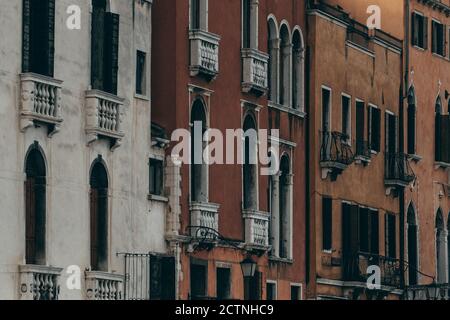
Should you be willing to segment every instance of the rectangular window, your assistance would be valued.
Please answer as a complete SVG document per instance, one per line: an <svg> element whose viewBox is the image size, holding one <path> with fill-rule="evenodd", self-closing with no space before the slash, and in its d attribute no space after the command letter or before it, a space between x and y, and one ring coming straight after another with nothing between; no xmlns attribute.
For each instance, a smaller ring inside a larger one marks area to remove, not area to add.
<svg viewBox="0 0 450 320"><path fill-rule="evenodd" d="M243 48L250 48L251 46L251 0L242 0L242 34Z"/></svg>
<svg viewBox="0 0 450 320"><path fill-rule="evenodd" d="M174 300L176 297L175 291L176 287L175 278L175 257L156 255L151 255L150 260L150 300Z"/></svg>
<svg viewBox="0 0 450 320"><path fill-rule="evenodd" d="M428 47L428 18L418 13L412 13L412 45L420 48L427 49Z"/></svg>
<svg viewBox="0 0 450 320"><path fill-rule="evenodd" d="M322 200L322 226L323 244L323 248L321 248L325 251L331 251L332 249L332 200L333 199L324 197Z"/></svg>
<svg viewBox="0 0 450 320"><path fill-rule="evenodd" d="M385 148L387 153L391 155L394 155L397 151L397 128L398 124L397 117L394 115L388 112L386 112L385 119L385 128L386 144Z"/></svg>
<svg viewBox="0 0 450 320"><path fill-rule="evenodd" d="M267 282L267 300L272 301L277 299L277 286L275 282Z"/></svg>
<svg viewBox="0 0 450 320"><path fill-rule="evenodd" d="M379 232L378 211L370 209L359 207L359 230L360 246L359 251L376 255L379 253Z"/></svg>
<svg viewBox="0 0 450 320"><path fill-rule="evenodd" d="M368 119L369 125L369 145L372 151L377 152L381 152L380 139L381 117L381 110L373 106L369 106L369 112L368 116L369 120Z"/></svg>
<svg viewBox="0 0 450 320"><path fill-rule="evenodd" d="M208 271L207 266L207 262L201 261L196 262L191 261L190 268L190 297L192 300L203 299L207 298L207 275Z"/></svg>
<svg viewBox="0 0 450 320"><path fill-rule="evenodd" d="M146 68L146 53L141 51L137 51L136 56L136 94L143 95L147 94L146 93L146 73L147 75Z"/></svg>
<svg viewBox="0 0 450 320"><path fill-rule="evenodd" d="M436 54L441 56L445 56L446 54L445 50L446 34L446 29L444 25L438 22L433 20L432 23L432 52Z"/></svg>
<svg viewBox="0 0 450 320"><path fill-rule="evenodd" d="M244 281L244 300L261 300L262 298L262 272L256 271L254 276L250 278L245 278Z"/></svg>
<svg viewBox="0 0 450 320"><path fill-rule="evenodd" d="M153 195L162 196L163 194L163 161L161 160L154 159L150 159L149 168L150 166L150 175L149 180L150 184L149 189L150 194Z"/></svg>
<svg viewBox="0 0 450 320"><path fill-rule="evenodd" d="M200 0L191 0L191 26L190 24L191 30L195 30L200 29Z"/></svg>
<svg viewBox="0 0 450 320"><path fill-rule="evenodd" d="M331 110L331 92L330 90L326 88L322 88L322 131L325 132L331 132L331 116L330 118Z"/></svg>
<svg viewBox="0 0 450 320"><path fill-rule="evenodd" d="M302 289L301 285L291 285L291 301L295 301L302 300Z"/></svg>
<svg viewBox="0 0 450 320"><path fill-rule="evenodd" d="M389 214L389 213L385 215L385 247L386 255L387 257L395 259L396 257L396 216L393 214Z"/></svg>
<svg viewBox="0 0 450 320"><path fill-rule="evenodd" d="M342 98L342 132L345 136L346 141L348 145L351 145L351 98L347 96L343 95Z"/></svg>
<svg viewBox="0 0 450 320"><path fill-rule="evenodd" d="M55 19L55 0L23 0L23 15L22 22L23 26L22 37L22 73L31 72L51 77L53 77L54 69L54 45L55 29L54 25Z"/></svg>
<svg viewBox="0 0 450 320"><path fill-rule="evenodd" d="M231 298L231 270L228 268L217 268L216 272L217 282L217 299L220 300L227 300Z"/></svg>
<svg viewBox="0 0 450 320"><path fill-rule="evenodd" d="M367 147L364 139L365 123L365 103L362 101L356 101L356 154L359 155L365 155Z"/></svg>

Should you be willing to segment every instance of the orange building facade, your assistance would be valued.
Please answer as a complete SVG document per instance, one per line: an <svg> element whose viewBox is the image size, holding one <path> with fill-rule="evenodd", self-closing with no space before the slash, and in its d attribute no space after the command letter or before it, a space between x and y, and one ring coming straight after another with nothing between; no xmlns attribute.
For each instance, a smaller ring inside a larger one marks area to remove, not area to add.
<svg viewBox="0 0 450 320"><path fill-rule="evenodd" d="M272 160L280 163L280 170L273 176L261 174L262 165L222 164L176 164L171 156L176 141L166 150L167 168L165 187L170 196L166 224L166 238L176 258L177 299L303 299L305 295L305 141L306 136L304 39L305 35L305 5L303 1L286 0L280 1L194 1L158 0L153 2L153 74L152 78L153 100L152 121L166 131L168 138L177 129L183 128L192 131L197 123L202 130L217 129L224 134L229 129L279 129L279 136L272 134L268 137L269 145L279 145L279 153L271 154ZM253 276L244 278L242 262L248 259L257 265ZM259 142L255 145L244 138L243 154L246 159L250 148L264 148ZM191 145L193 154L199 143L193 138Z"/></svg>

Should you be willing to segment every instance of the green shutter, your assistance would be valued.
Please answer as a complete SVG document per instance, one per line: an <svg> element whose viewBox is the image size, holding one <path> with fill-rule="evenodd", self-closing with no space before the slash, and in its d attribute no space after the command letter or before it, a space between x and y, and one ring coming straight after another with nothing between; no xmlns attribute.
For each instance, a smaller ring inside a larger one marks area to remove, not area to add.
<svg viewBox="0 0 450 320"><path fill-rule="evenodd" d="M117 94L118 72L119 48L119 25L120 19L119 15L112 13L106 13L105 18L105 78L105 91L113 94Z"/></svg>
<svg viewBox="0 0 450 320"><path fill-rule="evenodd" d="M30 48L31 32L30 27L31 19L31 7L30 0L23 0L23 5L22 28L22 72L27 73L25 72L30 72Z"/></svg>

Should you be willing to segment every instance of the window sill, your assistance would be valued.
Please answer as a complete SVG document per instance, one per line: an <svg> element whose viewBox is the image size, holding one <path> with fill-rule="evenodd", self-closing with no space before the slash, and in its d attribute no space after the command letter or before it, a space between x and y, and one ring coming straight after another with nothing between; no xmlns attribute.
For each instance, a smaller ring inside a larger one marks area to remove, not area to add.
<svg viewBox="0 0 450 320"><path fill-rule="evenodd" d="M358 164L366 166L367 165L371 163L371 158L364 156L360 155L356 155L354 159L355 159L355 164Z"/></svg>
<svg viewBox="0 0 450 320"><path fill-rule="evenodd" d="M134 97L139 100L148 101L146 102L150 101L150 98L148 96L135 93Z"/></svg>
<svg viewBox="0 0 450 320"><path fill-rule="evenodd" d="M450 168L450 163L436 161L435 164L435 169L445 169L443 170Z"/></svg>
<svg viewBox="0 0 450 320"><path fill-rule="evenodd" d="M424 48L420 47L416 45L413 45L412 47L417 50L420 51L424 52L427 50Z"/></svg>
<svg viewBox="0 0 450 320"><path fill-rule="evenodd" d="M279 263L292 264L294 263L293 259L287 258L282 258L274 256L270 256L269 259L269 261Z"/></svg>
<svg viewBox="0 0 450 320"><path fill-rule="evenodd" d="M169 201L170 200L166 197L157 195L149 194L148 196L148 200L151 201L159 202L164 203L168 203Z"/></svg>
<svg viewBox="0 0 450 320"><path fill-rule="evenodd" d="M306 117L306 113L298 109L295 109L289 106L282 105L271 101L268 102L268 107L274 109L284 112L303 119Z"/></svg>
<svg viewBox="0 0 450 320"><path fill-rule="evenodd" d="M447 57L438 53L436 53L432 52L432 56L437 58L442 59L446 61L448 61Z"/></svg>

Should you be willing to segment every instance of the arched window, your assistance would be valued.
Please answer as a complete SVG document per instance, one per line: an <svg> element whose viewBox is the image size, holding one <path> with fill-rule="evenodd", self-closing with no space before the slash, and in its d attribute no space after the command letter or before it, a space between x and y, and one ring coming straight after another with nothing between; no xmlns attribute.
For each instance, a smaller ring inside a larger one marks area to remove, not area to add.
<svg viewBox="0 0 450 320"><path fill-rule="evenodd" d="M91 268L96 271L108 271L108 177L106 169L100 157L93 164L90 175L90 246Z"/></svg>
<svg viewBox="0 0 450 320"><path fill-rule="evenodd" d="M258 177L257 172L257 145L258 141L257 140L256 123L254 117L248 114L245 118L243 127L244 133L244 153L243 176L243 208L247 210L258 210L257 184Z"/></svg>
<svg viewBox="0 0 450 320"><path fill-rule="evenodd" d="M44 158L37 143L30 148L26 158L25 171L26 175L25 188L26 233L26 263L34 265L46 265L46 170Z"/></svg>
<svg viewBox="0 0 450 320"><path fill-rule="evenodd" d="M304 87L305 83L304 60L304 51L303 38L300 30L296 29L293 34L293 55L292 62L293 60L292 91L292 107L298 110L304 111Z"/></svg>
<svg viewBox="0 0 450 320"><path fill-rule="evenodd" d="M291 249L290 241L291 235L291 210L292 178L290 166L290 160L288 156L284 155L280 162L280 185L279 189L280 193L280 199L279 203L280 207L279 211L280 215L280 242L279 246L280 250L280 257L285 258L289 258Z"/></svg>
<svg viewBox="0 0 450 320"><path fill-rule="evenodd" d="M436 215L435 227L436 229L436 256L437 278L437 283L446 283L447 270L446 263L446 253L447 255L446 240L447 235L446 233L443 215L441 209L439 209Z"/></svg>
<svg viewBox="0 0 450 320"><path fill-rule="evenodd" d="M290 39L290 32L287 25L283 24L280 29L281 50L280 67L280 74L279 78L280 82L280 104L287 106L291 106L291 65L292 45Z"/></svg>
<svg viewBox="0 0 450 320"><path fill-rule="evenodd" d="M54 31L55 9L55 0L23 0L23 15L22 70L24 73L31 72L53 77L54 65Z"/></svg>
<svg viewBox="0 0 450 320"><path fill-rule="evenodd" d="M442 106L441 99L442 98L438 97L435 104L435 160L439 162L443 162L443 149L441 145L442 140Z"/></svg>
<svg viewBox="0 0 450 320"><path fill-rule="evenodd" d="M191 146L191 164L190 168L191 182L191 202L204 203L208 202L207 177L208 179L208 167L203 158L203 154L205 147L205 143L203 140L203 136L207 128L205 105L201 99L196 99L191 110L191 137L192 141Z"/></svg>
<svg viewBox="0 0 450 320"><path fill-rule="evenodd" d="M408 271L409 285L416 285L418 282L418 230L415 211L413 206L414 205L410 204L407 214L407 235L408 257Z"/></svg>
<svg viewBox="0 0 450 320"><path fill-rule="evenodd" d="M407 97L408 105L407 114L408 124L407 122L408 129L407 136L408 150L408 154L412 155L416 154L416 101L415 90L413 86L411 86L408 92L408 99Z"/></svg>
<svg viewBox="0 0 450 320"><path fill-rule="evenodd" d="M268 20L268 27L269 35L268 39L269 57L269 100L278 104L279 100L279 84L278 77L280 53L280 42L277 23L274 18L270 17Z"/></svg>

